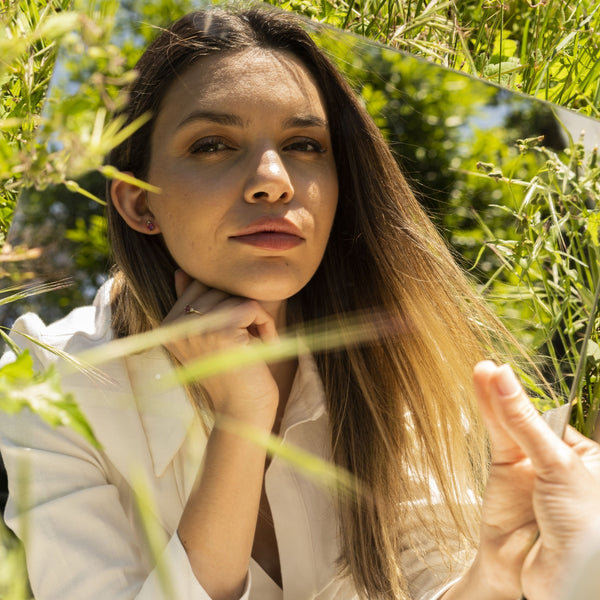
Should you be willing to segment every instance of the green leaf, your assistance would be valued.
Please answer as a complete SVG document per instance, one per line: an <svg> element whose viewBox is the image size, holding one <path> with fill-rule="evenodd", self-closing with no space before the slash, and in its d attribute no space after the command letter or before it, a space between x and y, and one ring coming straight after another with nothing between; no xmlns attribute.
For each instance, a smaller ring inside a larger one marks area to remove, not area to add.
<svg viewBox="0 0 600 600"><path fill-rule="evenodd" d="M43 373L34 371L32 357L27 349L17 357L15 361L0 368L0 409L9 414L14 414L27 407L52 426L66 426L81 434L86 440L96 447L100 447L72 395L63 393L61 389L59 375L52 366Z"/></svg>
<svg viewBox="0 0 600 600"><path fill-rule="evenodd" d="M587 225L587 229L590 235L593 245L597 247L600 246L599 234L600 222L600 212L594 212L589 215Z"/></svg>
<svg viewBox="0 0 600 600"><path fill-rule="evenodd" d="M588 340L588 344L586 353L586 357L588 368L592 366L596 367L600 362L600 346L596 342L592 340Z"/></svg>

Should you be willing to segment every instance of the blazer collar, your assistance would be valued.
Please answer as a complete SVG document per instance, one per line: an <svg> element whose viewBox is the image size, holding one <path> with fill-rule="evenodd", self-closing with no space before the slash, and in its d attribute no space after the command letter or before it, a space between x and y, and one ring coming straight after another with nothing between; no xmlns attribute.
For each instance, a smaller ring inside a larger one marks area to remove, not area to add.
<svg viewBox="0 0 600 600"><path fill-rule="evenodd" d="M63 391L74 393L80 408L92 429L105 454L127 481L140 474L140 468L149 476L161 477L183 444L196 413L182 387L164 389L159 385L165 374L172 372L173 367L165 351L160 347L149 351L110 362L102 366L102 372L106 379L103 383L90 379L89 375L80 372L63 377Z"/></svg>
<svg viewBox="0 0 600 600"><path fill-rule="evenodd" d="M83 373L72 374L63 379L63 386L67 392L72 387L81 408L106 455L128 481L142 467L160 477L182 445L194 418L194 411L183 388L179 386L167 389L159 385L164 377L173 371L173 366L165 350L161 346L141 353L112 361L101 366L101 371L107 378L107 383L99 383ZM111 278L100 288L92 306L72 312L71 323L58 326L58 335L64 335L66 331L74 331L64 348L67 352L75 354L100 344L108 342L113 338L111 327L110 293L113 282Z"/></svg>
<svg viewBox="0 0 600 600"><path fill-rule="evenodd" d="M312 355L307 351L298 355L298 367L280 428L280 435L285 439L289 430L301 424L311 421L315 421L325 413L325 394L322 382L316 364Z"/></svg>

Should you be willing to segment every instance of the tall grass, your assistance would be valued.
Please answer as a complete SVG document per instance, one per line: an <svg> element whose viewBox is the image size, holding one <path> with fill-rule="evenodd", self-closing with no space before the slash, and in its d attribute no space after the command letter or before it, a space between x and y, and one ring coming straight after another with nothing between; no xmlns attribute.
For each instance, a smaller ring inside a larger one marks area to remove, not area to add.
<svg viewBox="0 0 600 600"><path fill-rule="evenodd" d="M600 117L600 6L596 0L580 0L576 2L513 0L325 0L316 3L303 0L267 0L272 4L308 15L312 18L368 37L425 58L435 63L465 72L514 90L526 93L596 117Z"/></svg>
<svg viewBox="0 0 600 600"><path fill-rule="evenodd" d="M44 150L38 146L34 137L39 125L41 110L55 62L58 39L72 28L72 21L56 14L69 6L69 0L53 0L49 2L3 2L0 11L0 76L2 101L0 105L0 181L2 185L0 192L0 245L3 241L11 220L17 196L30 169L44 161Z"/></svg>
<svg viewBox="0 0 600 600"><path fill-rule="evenodd" d="M17 196L23 188L43 189L50 185L64 184L69 190L91 197L74 179L81 174L101 167L105 153L117 139L116 130L106 126L109 113L124 100L122 89L132 77L121 51L111 42L111 38L118 1L89 2L68 0L23 0L19 2L3 2L0 11L0 77L2 101L0 107L0 245L4 242L12 218ZM47 94L51 77L64 76L74 69L79 75L77 88L65 81L56 84L49 98ZM53 73L59 46L68 57L61 63L62 73Z"/></svg>
<svg viewBox="0 0 600 600"><path fill-rule="evenodd" d="M495 165L493 175L498 185L524 189L524 194L514 194L513 198L523 198L516 205L499 207L513 217L516 231L510 239L500 239L488 229L486 248L499 258L501 265L482 290L507 322L517 313L513 329L529 341L533 351L546 359L545 370L562 397L574 399L573 424L586 435L593 435L600 406L600 319L598 314L597 295L600 288L600 167L597 148L586 156L582 139L572 142L563 155L544 147L539 140L521 140L519 146L522 156L532 153L543 155L545 165L528 181L518 181L502 174L502 165ZM485 230L485 222L479 225Z"/></svg>
<svg viewBox="0 0 600 600"><path fill-rule="evenodd" d="M77 190L78 186L71 178L79 170L102 164L103 142L102 102L112 98L109 82L98 78L96 71L115 77L113 86L119 87L124 83L117 78L127 75L108 42L111 29L110 11L117 7L114 1L69 10L74 3L70 0L22 0L0 2L0 226L1 259L3 263L37 253L35 249L21 248L12 249L4 244L19 193L28 186L42 189L50 184L63 183ZM0 376L0 410L15 410L24 405L35 403L52 422L74 425L85 433L85 422L79 419L77 406L62 395L56 373L35 373L24 355L15 365L2 369ZM95 93L73 98L68 93L48 104L46 98L59 46L71 47L74 58L81 62L82 56L93 57L96 67L89 74ZM0 597L4 600L24 600L30 597L22 548L9 530L0 521ZM24 293L32 293L11 285L1 302L18 301ZM92 160L71 168L71 162L94 156ZM84 153L75 150L82 147L91 150Z"/></svg>

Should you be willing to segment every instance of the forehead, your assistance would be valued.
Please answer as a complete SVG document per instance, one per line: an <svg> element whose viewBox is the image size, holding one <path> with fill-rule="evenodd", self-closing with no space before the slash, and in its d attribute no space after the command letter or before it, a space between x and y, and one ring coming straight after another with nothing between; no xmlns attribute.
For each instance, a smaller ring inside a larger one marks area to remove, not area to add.
<svg viewBox="0 0 600 600"><path fill-rule="evenodd" d="M236 106L237 110L248 111L259 109L264 112L270 108L281 110L289 106L290 110L315 114L326 118L324 104L320 91L306 67L292 54L282 51L258 49L251 50L224 52L202 58L186 70L174 81L164 98L159 117L185 117L185 112L195 110L199 107L224 110Z"/></svg>

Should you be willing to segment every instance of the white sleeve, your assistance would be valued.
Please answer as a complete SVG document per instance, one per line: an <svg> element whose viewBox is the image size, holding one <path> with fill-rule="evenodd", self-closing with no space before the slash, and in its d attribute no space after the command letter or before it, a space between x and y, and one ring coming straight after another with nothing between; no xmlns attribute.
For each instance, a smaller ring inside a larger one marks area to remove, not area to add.
<svg viewBox="0 0 600 600"><path fill-rule="evenodd" d="M9 499L6 510L6 522L24 543L31 586L36 600L80 600L87 597L96 600L211 600L194 575L186 554L175 532L153 565L147 565L141 545L148 543L137 534L122 506L118 489L105 478L101 454L75 433L64 427L53 429L27 409L11 417L0 412L0 446L9 476ZM248 578L241 600L248 600L250 582Z"/></svg>

